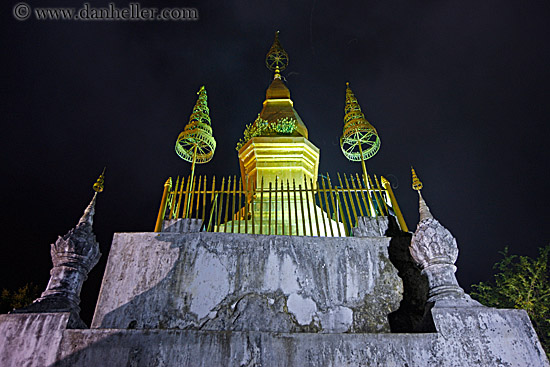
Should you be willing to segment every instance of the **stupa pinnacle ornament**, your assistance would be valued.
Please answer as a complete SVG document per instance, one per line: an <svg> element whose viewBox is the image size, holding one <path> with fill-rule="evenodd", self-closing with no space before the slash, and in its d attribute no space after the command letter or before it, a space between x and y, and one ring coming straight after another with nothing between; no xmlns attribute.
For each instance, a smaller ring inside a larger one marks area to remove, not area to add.
<svg viewBox="0 0 550 367"><path fill-rule="evenodd" d="M424 185L418 178L413 168L411 167L413 182L411 187L419 193L419 207L420 219L416 230L411 240L410 251L412 257L422 270L422 274L427 276L429 287L428 302L435 302L440 301L453 300L452 304L456 306L464 305L476 306L480 304L471 299L458 284L455 274L456 270L455 262L458 256L458 249L456 240L451 233L434 218L423 198L420 191ZM457 300L462 301L457 304Z"/></svg>
<svg viewBox="0 0 550 367"><path fill-rule="evenodd" d="M207 104L207 95L205 87L202 85L197 93L199 96L193 110L188 123L178 137L175 148L176 153L184 160L192 163L190 182L193 184L194 172L196 163L200 164L209 162L213 157L216 146L216 142L212 134L211 122L209 114L209 110ZM193 190L193 186L191 186L190 190ZM187 217L187 212L184 216Z"/></svg>
<svg viewBox="0 0 550 367"><path fill-rule="evenodd" d="M95 193L90 203L85 210L77 225L66 234L51 245L51 254L53 266L50 272L51 276L46 289L31 305L12 311L12 313L49 313L66 312L70 313L68 328L87 328L86 324L80 319L79 312L80 294L83 283L91 269L96 265L101 255L92 226L97 194L103 191L105 169L93 186Z"/></svg>
<svg viewBox="0 0 550 367"><path fill-rule="evenodd" d="M105 166L102 173L99 177L98 180L94 183L93 188L94 191L97 192L103 192L104 188L104 176L106 168Z"/></svg>
<svg viewBox="0 0 550 367"><path fill-rule="evenodd" d="M263 103L263 107L254 122L246 126L243 137L237 144L237 152L254 137L272 137L283 136L287 137L291 136L296 137L301 136L307 139L308 135L308 130L297 112L294 108L294 104L290 97L290 92L285 83L281 80L280 71L284 70L288 64L288 56L286 52L282 47L279 41L277 31L274 42L266 56L266 66L271 70L275 72L274 78L266 92L266 98Z"/></svg>
<svg viewBox="0 0 550 367"><path fill-rule="evenodd" d="M216 146L216 142L212 135L212 130L207 101L207 93L205 87L202 85L198 92L198 98L188 123L178 137L175 148L176 153L184 160L193 163L193 170L195 162L200 164L209 162L213 157Z"/></svg>
<svg viewBox="0 0 550 367"><path fill-rule="evenodd" d="M275 72L275 78L281 79L280 72L284 70L288 65L288 55L282 46L280 42L278 37L279 31L275 32L275 38L273 43L269 51L266 56L266 60L265 60L267 68Z"/></svg>
<svg viewBox="0 0 550 367"><path fill-rule="evenodd" d="M420 191L423 187L422 183L417 176L415 171L413 167L411 167L412 177L412 186L413 190L417 191L419 196L419 207L420 221L423 221L424 219L433 218L433 217L429 209L422 196Z"/></svg>
<svg viewBox="0 0 550 367"><path fill-rule="evenodd" d="M93 189L95 192L91 202L86 209L78 224L87 223L91 226L93 225L93 216L95 212L95 206L96 198L98 193L103 192L104 188L104 181L105 167L102 173L94 184Z"/></svg>
<svg viewBox="0 0 550 367"><path fill-rule="evenodd" d="M343 153L348 160L353 161L361 161L364 176L366 181L367 173L365 164L365 160L372 158L378 151L380 147L380 140L376 130L366 119L356 98L347 81L343 135L340 140L340 145Z"/></svg>

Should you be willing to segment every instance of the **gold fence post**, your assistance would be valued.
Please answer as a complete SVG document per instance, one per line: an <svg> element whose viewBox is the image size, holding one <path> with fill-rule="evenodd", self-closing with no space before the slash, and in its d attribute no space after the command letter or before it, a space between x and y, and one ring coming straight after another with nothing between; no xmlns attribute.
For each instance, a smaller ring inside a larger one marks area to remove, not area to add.
<svg viewBox="0 0 550 367"><path fill-rule="evenodd" d="M271 201L272 187L272 183L273 182L269 181L269 191L268 204L269 202L268 209L268 235L271 235ZM275 205L275 210L277 210L276 206ZM276 218L275 221L276 223ZM263 181L263 178L262 179Z"/></svg>
<svg viewBox="0 0 550 367"><path fill-rule="evenodd" d="M334 237L334 232L330 214L330 206L328 200L326 187L325 183L325 179L322 175L321 178L322 188L325 200L325 211L327 215L328 221L329 226L331 234L331 237ZM328 236L325 223L325 215L322 215L323 219L323 223L325 227L325 236ZM337 224L338 231L340 230L338 225ZM335 209L334 212L336 212ZM321 199L320 202L322 201Z"/></svg>
<svg viewBox="0 0 550 367"><path fill-rule="evenodd" d="M245 187L243 187L244 195L244 207L243 205L245 224L245 229L244 233L248 233L248 207L249 203L248 199L249 193L248 189L249 187L249 181L248 176L246 176L245 181Z"/></svg>
<svg viewBox="0 0 550 367"><path fill-rule="evenodd" d="M259 221L260 219L259 230L259 234L263 234L263 227L262 229L263 221L263 190L263 185L264 183L263 176L261 177L260 194L260 216Z"/></svg>
<svg viewBox="0 0 550 367"><path fill-rule="evenodd" d="M319 225L317 212L315 202L315 198L314 187L312 179L310 179L311 187L311 191L312 203L315 219L317 229L317 233L320 238L320 232L320 227ZM307 191L307 180L308 179L304 178L304 182L306 187L306 193ZM326 225L323 220L323 223L325 227L325 236L327 236ZM309 201L307 201L308 203L308 212L309 210ZM317 187L318 189L318 185L316 185Z"/></svg>
<svg viewBox="0 0 550 367"><path fill-rule="evenodd" d="M287 178L287 192L288 210L288 215L289 227L289 231L288 235L292 236L293 235L292 230L292 219L291 204L290 191L289 182Z"/></svg>
<svg viewBox="0 0 550 367"><path fill-rule="evenodd" d="M175 189L175 194L179 195L178 202L176 208L174 219L178 219L180 206L181 204L183 189L184 182L185 180L183 176L182 177L181 185L179 187L177 183Z"/></svg>
<svg viewBox="0 0 550 367"><path fill-rule="evenodd" d="M396 215L398 221L401 228L404 232L408 232L408 228L405 221L401 211L399 207L393 192L390 183L385 177L381 176L381 178L382 184L389 194L393 209Z"/></svg>
<svg viewBox="0 0 550 367"><path fill-rule="evenodd" d="M336 223L338 232L338 236L341 237L341 230L339 224L339 213L341 213L342 218L342 222L344 225L344 229L346 232L345 221L345 216L341 207L340 201L338 196L336 200L338 203L338 207L336 206L334 198L334 191L332 187L330 177L328 173L327 174L327 181L328 187L330 191L329 195L331 199L332 205L333 210L336 215ZM336 190L336 195L338 195L338 193ZM332 229L332 225L331 223L331 227Z"/></svg>
<svg viewBox="0 0 550 367"><path fill-rule="evenodd" d="M224 192L225 176L224 178L223 176L221 185L219 205L217 206L218 210L217 214L217 218L215 218L215 227L213 231L216 232L221 232L220 230L221 220L223 213L223 201L224 197L222 196L226 193Z"/></svg>
<svg viewBox="0 0 550 367"><path fill-rule="evenodd" d="M231 233L234 233L234 228L235 222L237 219L237 217L235 215L235 205L236 191L236 187L237 179L235 174L233 177L233 186L232 203L231 216L232 214L231 229Z"/></svg>
<svg viewBox="0 0 550 367"><path fill-rule="evenodd" d="M206 200L207 180L206 174L205 176L204 176L203 187L203 192L202 211L202 218L203 226L205 222L205 218Z"/></svg>
<svg viewBox="0 0 550 367"><path fill-rule="evenodd" d="M374 195L375 200L377 204L378 209L382 216L384 215L382 206L380 203L376 194L376 188L375 188L371 179L369 175L368 177L369 183L371 188ZM375 211L375 217L379 216L376 213L376 209Z"/></svg>
<svg viewBox="0 0 550 367"><path fill-rule="evenodd" d="M355 183L352 174L350 174L350 177L349 177L352 184L354 195L355 193L356 202L359 209L359 213L362 218L364 216L361 204ZM347 184L348 181L346 175L344 173L344 177Z"/></svg>
<svg viewBox="0 0 550 367"><path fill-rule="evenodd" d="M255 234L255 228L254 209L254 202L256 194L256 184L254 179L251 184L252 193L250 203L251 224L252 234Z"/></svg>
<svg viewBox="0 0 550 367"><path fill-rule="evenodd" d="M365 199L364 190L361 181L357 173L356 172L357 185L359 188L362 200L363 200L363 204L365 207L366 211L366 215L370 217L371 215L370 201L367 201L366 197ZM369 193L367 190L367 197L369 197Z"/></svg>
<svg viewBox="0 0 550 367"><path fill-rule="evenodd" d="M382 194L382 189L380 186L380 184L376 175L374 175L375 181L379 191L379 195L384 207L386 211L386 214L389 215L389 211L387 206L386 201Z"/></svg>
<svg viewBox="0 0 550 367"><path fill-rule="evenodd" d="M296 192L295 179L293 179L293 189L294 203L295 215L295 219L296 235L299 235L299 226L298 222L299 222L298 218L297 201ZM304 236L305 234L305 228L304 230Z"/></svg>
<svg viewBox="0 0 550 367"><path fill-rule="evenodd" d="M283 180L281 180L281 215L282 231L282 235L285 235L285 229L284 212L284 194L283 196L284 191ZM276 193L277 195L277 192ZM277 232L276 233L277 235Z"/></svg>
<svg viewBox="0 0 550 367"><path fill-rule="evenodd" d="M154 232L161 232L165 214L167 201L167 198L169 190L171 189L172 183L171 177L165 182L164 187L164 189L158 214Z"/></svg>
<svg viewBox="0 0 550 367"><path fill-rule="evenodd" d="M231 176L229 176L228 179L227 193L225 209L224 224L224 232L227 232L228 212L230 204L230 199L231 195L230 194L231 180Z"/></svg>
<svg viewBox="0 0 550 367"><path fill-rule="evenodd" d="M344 202L347 214L348 214L350 231L354 226L352 222L353 218L351 217L350 213L346 199L345 191L344 187L342 183L341 177L339 173L337 173L341 189L342 195L342 199ZM353 200L351 196L351 192L346 177L344 173L344 177L346 182L346 186L348 190L348 197L352 211L354 215L355 222L355 226L357 223L357 213L353 204Z"/></svg>

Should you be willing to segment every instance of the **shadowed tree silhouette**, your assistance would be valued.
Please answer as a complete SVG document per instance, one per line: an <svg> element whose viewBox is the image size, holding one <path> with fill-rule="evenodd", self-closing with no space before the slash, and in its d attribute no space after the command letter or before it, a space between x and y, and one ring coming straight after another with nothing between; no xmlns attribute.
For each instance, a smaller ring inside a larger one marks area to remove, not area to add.
<svg viewBox="0 0 550 367"><path fill-rule="evenodd" d="M507 248L501 253L504 257L493 266L497 271L492 282L482 282L472 285L472 290L471 296L486 306L501 308L526 309L546 353L550 358L550 244L545 247L539 249L539 256L535 259L525 256L510 255Z"/></svg>
<svg viewBox="0 0 550 367"><path fill-rule="evenodd" d="M32 303L34 299L40 296L40 288L32 283L28 283L16 290L11 291L7 289L2 289L2 292L0 294L0 313L6 313L16 308L20 308L28 305Z"/></svg>

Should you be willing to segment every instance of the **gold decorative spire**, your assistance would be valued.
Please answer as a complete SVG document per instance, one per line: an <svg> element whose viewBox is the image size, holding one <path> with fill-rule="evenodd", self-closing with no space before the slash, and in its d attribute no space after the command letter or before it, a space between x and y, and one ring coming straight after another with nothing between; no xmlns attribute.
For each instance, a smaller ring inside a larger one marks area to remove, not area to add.
<svg viewBox="0 0 550 367"><path fill-rule="evenodd" d="M343 153L349 161L361 161L365 177L367 177L366 167L364 161L373 157L378 151L380 147L380 141L376 129L367 121L355 96L347 81L346 86L345 112L343 133L340 140L340 145Z"/></svg>
<svg viewBox="0 0 550 367"><path fill-rule="evenodd" d="M279 31L275 32L275 38L273 43L271 47L266 56L266 60L265 60L267 68L275 72L274 78L281 79L280 72L283 71L288 65L288 55L282 46L280 42L278 37Z"/></svg>
<svg viewBox="0 0 550 367"><path fill-rule="evenodd" d="M412 175L412 186L413 190L419 191L423 188L423 184L422 183L417 176L415 171L413 167L411 167Z"/></svg>
<svg viewBox="0 0 550 367"><path fill-rule="evenodd" d="M304 123L294 108L294 104L290 97L290 91L281 78L280 72L285 69L288 64L288 55L279 42L277 30L274 42L266 56L265 64L271 70L275 72L275 76L266 92L266 98L263 103L263 107L254 122L246 126L242 139L237 143L236 150L238 151L254 137L267 137L284 136L303 137L308 138L308 130Z"/></svg>
<svg viewBox="0 0 550 367"><path fill-rule="evenodd" d="M210 161L213 157L216 146L216 142L212 135L211 121L209 115L209 110L207 104L207 93L205 87L202 85L197 94L199 95L188 123L178 137L175 148L176 153L183 159L189 162L193 162L201 164Z"/></svg>
<svg viewBox="0 0 550 367"><path fill-rule="evenodd" d="M412 175L412 188L418 192L419 196L419 212L420 216L419 221L421 222L427 219L433 219L433 217L428 206L422 196L420 191L423 187L422 183L419 179L413 167L411 167Z"/></svg>
<svg viewBox="0 0 550 367"><path fill-rule="evenodd" d="M93 186L93 190L95 191L94 195L91 201L85 210L83 214L78 223L78 225L85 223L92 227L93 221L93 216L95 212L95 205L97 194L104 190L104 182L105 166L103 171Z"/></svg>
<svg viewBox="0 0 550 367"><path fill-rule="evenodd" d="M99 177L96 182L93 186L93 190L96 192L102 192L104 189L104 176L106 167L105 166L102 173Z"/></svg>
<svg viewBox="0 0 550 367"><path fill-rule="evenodd" d="M213 157L216 146L216 142L212 134L211 121L209 115L209 110L207 104L207 93L205 87L202 85L197 93L199 96L193 110L188 123L178 137L175 148L176 153L185 161L192 162L190 182L194 182L193 178L196 163L200 164L209 162ZM187 211L189 211L189 202L191 195L188 196ZM183 215L187 218L187 212ZM191 184L191 191L193 188L193 184Z"/></svg>

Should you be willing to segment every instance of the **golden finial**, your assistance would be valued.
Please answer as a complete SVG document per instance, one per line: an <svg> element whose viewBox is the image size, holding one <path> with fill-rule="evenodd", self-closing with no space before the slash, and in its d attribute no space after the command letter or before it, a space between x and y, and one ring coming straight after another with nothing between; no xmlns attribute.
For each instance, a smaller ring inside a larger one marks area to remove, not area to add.
<svg viewBox="0 0 550 367"><path fill-rule="evenodd" d="M423 188L423 184L422 183L417 176L415 171L413 167L411 165L412 177L412 188L417 191L419 191Z"/></svg>
<svg viewBox="0 0 550 367"><path fill-rule="evenodd" d="M103 171L93 186L93 190L95 191L94 195L91 201L85 210L83 214L78 223L78 225L85 224L92 226L93 224L93 218L95 211L95 205L97 194L104 190L104 176L106 167L104 167Z"/></svg>
<svg viewBox="0 0 550 367"><path fill-rule="evenodd" d="M176 153L183 159L189 162L193 162L193 169L195 162L200 164L208 162L212 159L216 146L216 142L212 135L211 120L209 116L209 109L207 105L207 93L205 87L202 85L197 93L199 96L194 107L188 123L178 137L175 148Z"/></svg>
<svg viewBox="0 0 550 367"><path fill-rule="evenodd" d="M350 87L348 82L346 82L346 88L345 111L343 133L340 140L341 150L348 160L353 161L361 161L364 175L366 180L367 174L365 164L365 160L372 158L378 151L380 147L380 140L376 130L366 119L357 100Z"/></svg>
<svg viewBox="0 0 550 367"><path fill-rule="evenodd" d="M279 31L275 32L275 38L273 43L271 47L266 56L266 60L265 60L267 68L275 72L275 78L280 78L280 72L284 70L288 65L288 55L282 46L280 42L278 37Z"/></svg>
<svg viewBox="0 0 550 367"><path fill-rule="evenodd" d="M428 206L427 205L422 195L420 190L424 187L422 183L417 176L415 171L413 167L411 165L412 177L412 188L418 192L419 196L419 209L420 221L421 221L432 218L433 220L433 217Z"/></svg>
<svg viewBox="0 0 550 367"><path fill-rule="evenodd" d="M94 184L93 186L93 190L98 193L103 191L104 189L104 176L106 167L105 166L102 173Z"/></svg>
<svg viewBox="0 0 550 367"><path fill-rule="evenodd" d="M209 162L213 157L216 146L216 142L212 134L211 121L209 115L209 110L207 104L207 93L203 84L197 93L199 96L193 110L188 123L178 137L175 148L176 153L184 160L192 163L191 170L191 175L190 182L194 183L193 176L194 178L195 165ZM189 211L191 194L189 195L184 218L187 218L187 212ZM191 192L193 189L193 184L191 184Z"/></svg>

